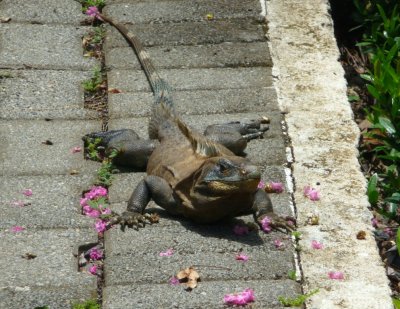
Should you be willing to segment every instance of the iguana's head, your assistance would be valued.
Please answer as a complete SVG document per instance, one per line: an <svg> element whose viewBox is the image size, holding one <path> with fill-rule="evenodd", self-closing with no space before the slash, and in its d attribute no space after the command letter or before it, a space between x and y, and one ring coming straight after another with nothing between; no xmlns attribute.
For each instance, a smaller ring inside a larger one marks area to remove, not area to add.
<svg viewBox="0 0 400 309"><path fill-rule="evenodd" d="M258 167L252 164L246 158L235 156L226 156L222 157L218 156L209 158L205 161L197 175L198 175L195 186L195 190L203 193L207 192L211 195L229 195L238 192L255 192L260 181L261 175Z"/></svg>

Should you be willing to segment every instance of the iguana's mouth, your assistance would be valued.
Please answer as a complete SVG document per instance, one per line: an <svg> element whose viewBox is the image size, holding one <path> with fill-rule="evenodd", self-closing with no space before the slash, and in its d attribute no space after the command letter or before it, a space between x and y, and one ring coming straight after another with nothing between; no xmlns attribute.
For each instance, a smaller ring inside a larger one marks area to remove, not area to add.
<svg viewBox="0 0 400 309"><path fill-rule="evenodd" d="M237 191L248 192L252 192L256 190L259 182L261 180L258 178L253 178L249 179L245 179L238 181L224 181L220 180L212 181L208 183L208 187L215 191L216 192L232 192Z"/></svg>

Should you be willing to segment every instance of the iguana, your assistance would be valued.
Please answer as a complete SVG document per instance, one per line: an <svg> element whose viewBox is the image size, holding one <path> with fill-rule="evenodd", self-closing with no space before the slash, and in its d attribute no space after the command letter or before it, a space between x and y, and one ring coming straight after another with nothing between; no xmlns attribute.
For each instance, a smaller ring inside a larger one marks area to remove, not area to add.
<svg viewBox="0 0 400 309"><path fill-rule="evenodd" d="M103 147L108 151L117 150L118 154L114 159L114 163L135 168L147 167L147 175L135 188L128 202L126 211L112 219L111 224L120 223L123 229L126 225L137 229L145 225L146 217L144 210L151 199L170 213L180 215L200 223L211 223L227 217L233 217L253 213L256 223L261 224L262 219L268 216L271 221L271 227L278 229L283 228L291 232L292 227L286 220L274 214L270 198L264 190L258 188L261 176L259 169L247 159L241 156L249 140L259 137L268 129L261 120L245 123L235 122L207 127L203 135L190 128L177 114L174 109L170 88L157 72L138 38L124 26L99 13L97 17L117 28L133 48L145 73L154 94L154 102L148 129L150 140L143 140L132 130L127 129L87 134L83 139L101 138Z"/></svg>

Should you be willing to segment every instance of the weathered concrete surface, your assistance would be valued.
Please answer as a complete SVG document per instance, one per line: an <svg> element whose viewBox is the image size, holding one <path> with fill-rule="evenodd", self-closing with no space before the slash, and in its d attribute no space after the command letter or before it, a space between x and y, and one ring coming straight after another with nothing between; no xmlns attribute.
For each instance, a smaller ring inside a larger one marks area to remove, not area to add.
<svg viewBox="0 0 400 309"><path fill-rule="evenodd" d="M7 18L11 18L12 22L42 23L45 24L55 23L60 24L70 24L79 25L84 18L84 16L81 12L81 6L78 1L70 0L32 0L28 1L22 0L2 0L0 3L0 18L6 19Z"/></svg>
<svg viewBox="0 0 400 309"><path fill-rule="evenodd" d="M2 189L2 193L0 197L0 203L2 211L2 215L0 219L0 229L7 228L11 226L18 225L28 228L68 228L93 227L93 220L87 217L81 215L81 210L79 202L79 197L94 183L95 179L94 175L70 175L66 176L62 175L58 176L53 175L37 176L30 175L17 177L13 176L6 176L0 177L0 186ZM33 193L32 196L26 196L22 193L27 189L31 189ZM27 206L20 206L21 202Z"/></svg>
<svg viewBox="0 0 400 309"><path fill-rule="evenodd" d="M193 68L224 67L255 66L271 66L272 64L270 57L264 53L267 48L267 42L239 43L227 42L215 45L174 46L160 46L147 48L150 58L154 60L155 67L159 69L167 68L172 69L180 69L189 67ZM106 53L106 61L108 67L116 69L141 69L140 65L134 52L131 47L123 47L119 48L113 48Z"/></svg>
<svg viewBox="0 0 400 309"><path fill-rule="evenodd" d="M0 260L0 270L2 275L0 279L0 308L34 308L38 306L48 306L52 304L57 304L56 308L71 308L71 302L82 301L96 294L97 285L96 278L88 273L78 272L76 259L73 254L78 254L78 244L97 243L97 233L93 233L94 229L86 230L61 229L57 230L40 230L30 229L14 234L7 229L0 232L1 243ZM33 259L23 258L28 253L36 255Z"/></svg>
<svg viewBox="0 0 400 309"><path fill-rule="evenodd" d="M299 230L302 234L301 265L305 281L305 290L319 288L320 292L313 296L308 304L309 308L372 308L393 308L387 278L375 245L370 221L371 217L365 192L366 182L359 168L357 148L359 131L352 118L352 112L346 97L346 86L343 69L338 61L339 54L334 37L331 19L328 12L328 1L289 1L269 0L267 4L271 53L274 64L273 72L278 93L278 100L282 109L287 112L286 119L294 154L293 173L297 190L294 194L298 217ZM319 189L321 193L321 201L313 202L304 197L302 190L307 184ZM306 225L307 218L312 212L320 216L320 225L315 226ZM343 271L345 279L339 282L328 278L328 271ZM324 244L324 250L313 250L310 245L312 240L318 240ZM356 240L356 234L362 230L367 232L367 240Z"/></svg>
<svg viewBox="0 0 400 309"><path fill-rule="evenodd" d="M271 69L262 67L239 68L235 69L231 68L190 69L183 69L159 70L161 78L168 78L170 86L175 90L190 90L223 89L252 88L268 87L272 85ZM123 92L150 91L150 87L146 78L142 71L119 70L113 70L108 73L108 84L110 88L115 88Z"/></svg>
<svg viewBox="0 0 400 309"><path fill-rule="evenodd" d="M128 29L134 32L145 46L156 46L165 45L169 46L186 45L217 44L228 42L242 42L249 43L253 42L266 41L264 34L263 29L261 24L248 22L242 19L210 22L190 22L166 24L146 24L126 25ZM115 47L127 47L128 44L115 29L110 29L107 34L107 40L104 47L107 49Z"/></svg>
<svg viewBox="0 0 400 309"><path fill-rule="evenodd" d="M83 108L84 97L83 88L81 85L82 81L88 79L92 76L91 72L78 71L50 70L9 70L0 70L0 77L3 76L0 85L0 119L8 120L13 119L35 119L39 118L60 119L75 119L96 118L98 113L88 110Z"/></svg>
<svg viewBox="0 0 400 309"><path fill-rule="evenodd" d="M82 37L89 29L78 25L84 18L79 3L72 0L38 1L2 0L0 4L0 19L12 18L8 23L2 23L0 29L0 141L0 185L1 189L0 204L2 211L0 218L0 309L18 308L29 309L42 307L70 309L72 304L97 297L97 278L86 271L78 271L77 256L82 245L94 245L99 241L93 220L83 216L80 209L79 198L94 182L97 163L84 161L82 152L72 153L73 147L83 147L81 136L101 128L101 121L87 120L97 115L83 109L84 101L81 83L89 77L97 61L83 58ZM25 189L33 190L31 197L23 194ZM13 229L17 227L24 230L19 232Z"/></svg>
<svg viewBox="0 0 400 309"><path fill-rule="evenodd" d="M79 28L73 26L63 25L34 25L10 23L1 25L0 32L0 44L2 47L0 50L0 68L29 68L52 69L68 69L80 70L85 69L90 71L97 62L93 59L87 59L83 58L82 38L89 30L83 27Z"/></svg>
<svg viewBox="0 0 400 309"><path fill-rule="evenodd" d="M106 287L104 291L104 296L103 309L119 309L130 308L134 299L135 308L185 308L189 309L216 308L228 308L222 304L224 299L220 296L242 291L247 288L251 288L259 292L255 293L256 301L251 307L261 309L284 308L277 300L278 296L293 297L290 291L296 289L296 282L289 280L282 280L282 286L273 281L269 282L265 281L253 281L237 280L239 281L215 282L200 283L198 288L190 292L183 291L182 287L172 286L168 284L150 285L131 285L120 287ZM151 295L151 303L149 300L149 295Z"/></svg>
<svg viewBox="0 0 400 309"><path fill-rule="evenodd" d="M207 15L212 14L212 20L243 18L255 18L259 17L260 8L254 6L254 0L243 0L232 5L232 1L228 0L217 1L209 0L198 1L194 0L181 1L177 0L175 1L161 1L154 5L154 2L140 2L127 4L123 3L110 4L105 7L104 12L107 16L117 17L120 22L127 23L169 23L187 21L203 21L208 20Z"/></svg>
<svg viewBox="0 0 400 309"><path fill-rule="evenodd" d="M173 95L175 105L181 114L198 114L208 108L208 114L224 113L225 114L253 112L261 112L258 116L262 115L270 117L271 112L276 111L277 107L274 103L276 99L276 90L272 87L262 87L264 88L221 89L213 90L175 91ZM154 100L152 92L125 92L127 93L111 94L108 95L109 103L109 114L112 118L133 117L148 116L151 111L151 105ZM208 102L213 102L212 107Z"/></svg>
<svg viewBox="0 0 400 309"><path fill-rule="evenodd" d="M25 120L0 121L0 140L5 147L0 148L0 156L2 159L0 163L0 174L5 175L44 175L48 174L59 175L66 175L70 174L83 173L94 170L95 162L84 161L82 152L76 153L72 153L73 147L82 147L82 142L81 137L87 133L100 130L101 126L99 121L67 121ZM50 146L46 141L53 143Z"/></svg>

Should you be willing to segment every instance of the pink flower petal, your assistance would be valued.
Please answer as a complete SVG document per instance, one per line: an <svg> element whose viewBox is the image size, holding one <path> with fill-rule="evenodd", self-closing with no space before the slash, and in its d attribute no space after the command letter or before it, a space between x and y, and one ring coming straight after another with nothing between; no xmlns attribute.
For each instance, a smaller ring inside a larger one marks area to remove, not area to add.
<svg viewBox="0 0 400 309"><path fill-rule="evenodd" d="M95 260L99 260L103 258L103 250L98 249L98 248L95 247L91 249L89 253L90 259Z"/></svg>
<svg viewBox="0 0 400 309"><path fill-rule="evenodd" d="M225 295L223 299L225 304L231 306L238 305L242 306L255 301L254 291L251 289L246 289L242 292L233 294L229 294Z"/></svg>
<svg viewBox="0 0 400 309"><path fill-rule="evenodd" d="M390 237L395 235L394 234L394 233L392 229L388 227L387 226L384 230L384 232L390 236Z"/></svg>
<svg viewBox="0 0 400 309"><path fill-rule="evenodd" d="M174 276L170 278L169 283L169 284L174 285L178 285L180 283L179 279L175 276Z"/></svg>
<svg viewBox="0 0 400 309"><path fill-rule="evenodd" d="M315 240L312 240L311 243L311 247L314 249L318 249L316 250L323 249L323 244Z"/></svg>
<svg viewBox="0 0 400 309"><path fill-rule="evenodd" d="M279 239L275 239L277 240L274 240L274 244L277 249L282 249L284 246L283 242Z"/></svg>
<svg viewBox="0 0 400 309"><path fill-rule="evenodd" d="M82 151L82 148L78 146L74 147L71 149L72 154L73 153L78 153Z"/></svg>
<svg viewBox="0 0 400 309"><path fill-rule="evenodd" d="M268 233L272 231L272 227L270 225L272 221L271 220L268 216L266 216L262 219L261 224L262 230L266 233Z"/></svg>
<svg viewBox="0 0 400 309"><path fill-rule="evenodd" d="M26 229L25 228L21 226L13 226L10 231L13 233L17 233L22 231Z"/></svg>
<svg viewBox="0 0 400 309"><path fill-rule="evenodd" d="M241 254L237 254L235 257L236 260L243 261L245 262L248 261L249 257L247 255L243 254L239 253Z"/></svg>
<svg viewBox="0 0 400 309"><path fill-rule="evenodd" d="M94 17L98 14L99 14L98 8L95 6L92 6L88 7L88 8L85 13L90 16L93 17Z"/></svg>
<svg viewBox="0 0 400 309"><path fill-rule="evenodd" d="M101 233L105 231L107 227L107 223L105 221L101 220L97 220L95 224L95 228L98 233Z"/></svg>
<svg viewBox="0 0 400 309"><path fill-rule="evenodd" d="M240 236L245 235L249 233L249 229L248 226L244 225L235 225L234 229L233 230L234 234L238 235Z"/></svg>
<svg viewBox="0 0 400 309"><path fill-rule="evenodd" d="M282 193L284 189L284 187L282 183L280 182L275 182L271 181L269 184L272 190L276 193Z"/></svg>
<svg viewBox="0 0 400 309"><path fill-rule="evenodd" d="M89 272L93 275L97 275L97 265L93 265L89 268Z"/></svg>
<svg viewBox="0 0 400 309"><path fill-rule="evenodd" d="M260 180L260 181L257 187L259 189L264 189L266 185L264 181Z"/></svg>
<svg viewBox="0 0 400 309"><path fill-rule="evenodd" d="M372 226L376 228L378 227L378 220L376 218L372 218L371 221Z"/></svg>
<svg viewBox="0 0 400 309"><path fill-rule="evenodd" d="M22 194L24 194L26 196L32 196L33 192L32 193L32 189L27 189L23 191Z"/></svg>
<svg viewBox="0 0 400 309"><path fill-rule="evenodd" d="M315 201L316 201L320 199L320 192L316 189L315 189L310 186L306 186L303 191L304 195L305 196L309 198L310 200Z"/></svg>
<svg viewBox="0 0 400 309"><path fill-rule="evenodd" d="M159 253L159 256L169 256L173 255L173 249L171 248L167 249L166 251L162 252Z"/></svg>
<svg viewBox="0 0 400 309"><path fill-rule="evenodd" d="M11 202L12 207L13 206L22 207L29 205L29 203L26 203L20 200L15 201Z"/></svg>
<svg viewBox="0 0 400 309"><path fill-rule="evenodd" d="M344 275L343 272L337 271L332 271L328 272L328 275L330 279L336 280L340 280L344 279Z"/></svg>

